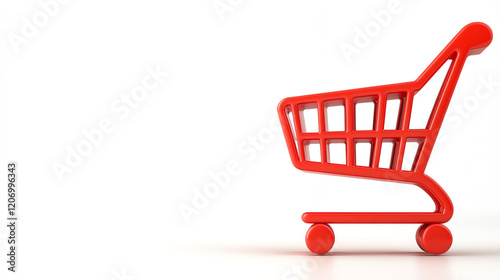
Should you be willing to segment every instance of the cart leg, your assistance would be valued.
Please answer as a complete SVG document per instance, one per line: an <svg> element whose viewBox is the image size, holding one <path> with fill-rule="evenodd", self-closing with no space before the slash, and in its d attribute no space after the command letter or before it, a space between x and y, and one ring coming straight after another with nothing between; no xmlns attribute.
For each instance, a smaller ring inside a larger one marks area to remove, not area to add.
<svg viewBox="0 0 500 280"><path fill-rule="evenodd" d="M441 224L424 224L419 227L416 234L416 239L417 243L422 250L428 253L435 254L442 254L448 251L452 244L452 235L449 229L445 226Z"/></svg>
<svg viewBox="0 0 500 280"><path fill-rule="evenodd" d="M330 251L334 244L335 240L334 232L331 227L327 224L313 224L309 229L306 234L306 245L310 251L316 254L324 254Z"/></svg>

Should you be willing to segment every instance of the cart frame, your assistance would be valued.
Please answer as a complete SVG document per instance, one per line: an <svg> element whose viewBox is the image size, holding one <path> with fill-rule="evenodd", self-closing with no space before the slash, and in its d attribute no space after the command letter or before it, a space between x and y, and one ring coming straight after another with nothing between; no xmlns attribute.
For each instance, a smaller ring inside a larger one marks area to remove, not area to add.
<svg viewBox="0 0 500 280"><path fill-rule="evenodd" d="M432 198L435 205L435 212L305 212L302 217L304 222L319 225L318 231L323 233L317 236L329 236L328 230L324 226L330 223L422 223L427 229L431 228L439 232L441 237L449 235L449 246L439 246L423 238L425 229L418 229L417 234L417 242L421 248L428 252L438 254L446 252L451 245L451 232L443 225L432 225L444 223L450 220L453 214L453 205L448 195L435 181L424 173L437 137L462 69L468 56L479 54L492 42L492 31L488 25L476 22L466 25L438 55L415 81L403 83L293 97L283 99L278 106L278 113L292 163L300 170L414 184L422 189ZM409 129L414 97L448 60L452 61L437 97L425 129ZM325 105L326 101L336 101L344 105L344 131L326 131ZM373 130L355 130L355 104L366 101L375 103ZM301 125L299 107L303 104L316 104L318 114L318 132L303 132ZM340 141L346 144L346 165L328 163L327 146L328 141ZM388 130L384 128L387 101L394 98L402 100L396 129ZM369 167L356 165L355 145L359 141L369 141L372 145ZM388 139L396 142L390 168L380 168L379 163L382 143ZM406 142L419 141L419 148L410 171L402 170ZM305 147L306 141L319 141L321 154L321 162L307 161ZM312 249L308 242L309 249L316 253L325 253L325 248ZM313 225L307 235L313 235ZM432 235L427 231L427 237Z"/></svg>

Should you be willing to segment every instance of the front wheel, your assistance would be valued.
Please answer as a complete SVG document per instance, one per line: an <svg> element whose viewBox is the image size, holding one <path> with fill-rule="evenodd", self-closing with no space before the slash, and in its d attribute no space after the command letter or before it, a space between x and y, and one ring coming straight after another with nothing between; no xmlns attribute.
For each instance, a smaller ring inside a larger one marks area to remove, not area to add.
<svg viewBox="0 0 500 280"><path fill-rule="evenodd" d="M416 234L416 239L417 243L421 249L428 253L437 255L442 254L446 252L450 249L453 240L452 235L449 229L445 226L441 224L424 224L419 227Z"/></svg>
<svg viewBox="0 0 500 280"><path fill-rule="evenodd" d="M310 251L316 254L324 254L330 251L334 244L335 240L334 232L331 227L327 224L313 224L309 229L306 234L306 245Z"/></svg>

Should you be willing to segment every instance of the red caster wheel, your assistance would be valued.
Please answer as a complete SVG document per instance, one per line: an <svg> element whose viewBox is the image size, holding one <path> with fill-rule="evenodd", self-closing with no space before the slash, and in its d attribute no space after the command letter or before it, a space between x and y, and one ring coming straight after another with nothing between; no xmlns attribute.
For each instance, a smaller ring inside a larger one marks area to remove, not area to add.
<svg viewBox="0 0 500 280"><path fill-rule="evenodd" d="M416 233L416 239L417 243L422 250L428 253L437 255L442 254L446 252L450 249L453 240L452 235L449 229L445 226L441 224L424 224L419 227Z"/></svg>
<svg viewBox="0 0 500 280"><path fill-rule="evenodd" d="M334 232L331 227L327 224L313 224L309 229L306 234L306 244L309 250L316 254L324 254L330 251L334 244L335 240Z"/></svg>
<svg viewBox="0 0 500 280"><path fill-rule="evenodd" d="M428 224L422 224L417 230L416 235L416 239L417 243L421 250L425 251L421 244L421 239L423 228L424 230L427 225Z"/></svg>

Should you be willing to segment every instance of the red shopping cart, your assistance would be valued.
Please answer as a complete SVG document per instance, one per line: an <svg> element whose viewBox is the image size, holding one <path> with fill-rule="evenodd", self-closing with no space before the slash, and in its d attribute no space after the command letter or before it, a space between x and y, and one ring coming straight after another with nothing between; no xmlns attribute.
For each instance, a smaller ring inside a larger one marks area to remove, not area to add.
<svg viewBox="0 0 500 280"><path fill-rule="evenodd" d="M466 58L470 55L480 54L492 41L492 32L489 26L483 23L471 23L464 27L438 55L415 81L388 85L286 98L280 102L278 109L279 117L293 166L301 170L407 183L413 184L421 188L432 198L436 208L434 212L307 212L302 215L302 220L306 223L313 223L306 235L306 244L310 251L317 254L327 253L332 247L335 241L335 235L328 223L411 223L422 224L416 232L416 241L420 248L428 253L437 254L445 253L452 245L452 234L444 224L451 219L453 212L452 202L444 190L431 178L424 174L425 169L448 106ZM415 95L447 61L452 61L435 102L425 129L410 129L410 121ZM374 105L373 126L366 130L356 129L356 105L370 101ZM384 128L387 102L399 98L400 104L396 126L391 129ZM328 106L335 105L343 108L343 127L337 130L331 129L326 114ZM310 131L304 128L304 111L313 107L317 112L317 131ZM406 143L416 143L418 147L411 168L402 169ZM370 144L369 162L363 166L357 162L356 145L361 143ZM344 163L333 162L330 157L330 145L339 143L344 147ZM381 148L384 143L393 143L389 166L380 167ZM309 145L319 144L320 159L313 161L308 153Z"/></svg>

